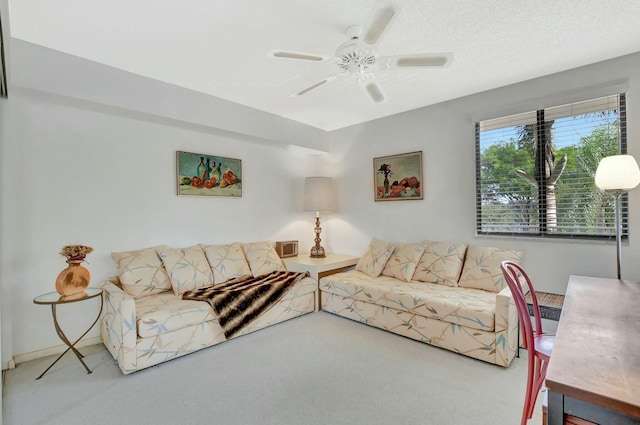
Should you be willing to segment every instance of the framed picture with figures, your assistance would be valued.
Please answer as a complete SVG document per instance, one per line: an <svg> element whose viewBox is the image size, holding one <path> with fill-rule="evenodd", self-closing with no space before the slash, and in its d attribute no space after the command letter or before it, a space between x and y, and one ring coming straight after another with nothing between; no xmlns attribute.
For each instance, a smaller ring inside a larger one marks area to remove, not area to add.
<svg viewBox="0 0 640 425"><path fill-rule="evenodd" d="M423 199L422 151L408 153L381 157L373 158L374 184L374 197L375 201L388 201L411 200Z"/></svg>

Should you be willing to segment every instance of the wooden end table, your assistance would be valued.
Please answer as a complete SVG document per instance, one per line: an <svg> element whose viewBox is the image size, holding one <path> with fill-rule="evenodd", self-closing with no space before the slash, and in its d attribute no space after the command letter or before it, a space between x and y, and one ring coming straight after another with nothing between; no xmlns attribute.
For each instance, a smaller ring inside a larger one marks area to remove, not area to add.
<svg viewBox="0 0 640 425"><path fill-rule="evenodd" d="M83 355L74 347L95 325L100 318L103 306L103 290L100 288L87 288L83 293L66 296L62 296L57 292L52 292L44 294L34 298L33 303L41 305L50 305L51 307L54 324L58 337L69 347L35 380L38 380L52 368L67 352L71 350L86 369L88 374L92 372L83 360ZM100 296L100 309L96 318L86 331L76 340L73 342L70 341L61 328L57 319L56 308L59 305L84 301Z"/></svg>
<svg viewBox="0 0 640 425"><path fill-rule="evenodd" d="M316 290L316 311L321 310L321 300L319 286L319 280L323 277L340 272L345 271L356 265L360 257L348 255L328 253L324 258L312 258L307 254L301 254L297 256L282 259L288 271L303 272L308 271L311 277L317 281L318 287Z"/></svg>

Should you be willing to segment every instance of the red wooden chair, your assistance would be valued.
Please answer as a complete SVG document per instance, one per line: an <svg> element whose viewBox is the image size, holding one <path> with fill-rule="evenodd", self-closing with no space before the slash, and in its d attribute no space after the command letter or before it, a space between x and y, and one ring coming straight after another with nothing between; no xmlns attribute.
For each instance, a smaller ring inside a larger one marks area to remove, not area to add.
<svg viewBox="0 0 640 425"><path fill-rule="evenodd" d="M527 274L521 266L511 261L503 261L501 265L502 271L514 299L519 318L524 348L528 350L528 373L525 400L521 421L521 425L525 425L532 416L537 397L545 379L548 363L552 350L555 336L543 333L542 329L540 311L535 291ZM533 322L530 317L525 296L525 292L530 292L533 306ZM524 282L526 282L527 287L523 288Z"/></svg>

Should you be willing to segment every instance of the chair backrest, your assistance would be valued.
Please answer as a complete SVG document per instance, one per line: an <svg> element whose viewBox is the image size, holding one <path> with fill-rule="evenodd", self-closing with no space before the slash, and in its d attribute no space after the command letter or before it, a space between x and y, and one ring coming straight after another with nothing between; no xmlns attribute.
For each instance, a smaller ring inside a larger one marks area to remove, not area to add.
<svg viewBox="0 0 640 425"><path fill-rule="evenodd" d="M525 348L533 347L533 337L543 333L539 306L536 294L530 279L522 267L517 263L510 261L502 261L501 266L503 274L513 296L521 325L523 336L523 340ZM533 323L530 316L525 296L528 291L531 296L533 308ZM523 287L526 281L526 288Z"/></svg>

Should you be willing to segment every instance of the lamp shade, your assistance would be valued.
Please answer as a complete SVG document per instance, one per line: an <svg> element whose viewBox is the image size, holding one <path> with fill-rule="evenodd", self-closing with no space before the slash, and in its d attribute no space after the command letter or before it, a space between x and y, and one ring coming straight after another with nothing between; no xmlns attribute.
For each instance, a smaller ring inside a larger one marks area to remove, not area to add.
<svg viewBox="0 0 640 425"><path fill-rule="evenodd" d="M636 161L631 155L614 155L603 158L599 164L595 176L595 182L596 186L605 191L619 191L626 192L631 190L640 184L640 170Z"/></svg>
<svg viewBox="0 0 640 425"><path fill-rule="evenodd" d="M331 177L305 177L303 211L335 211L337 207L336 199L333 186L333 182Z"/></svg>

